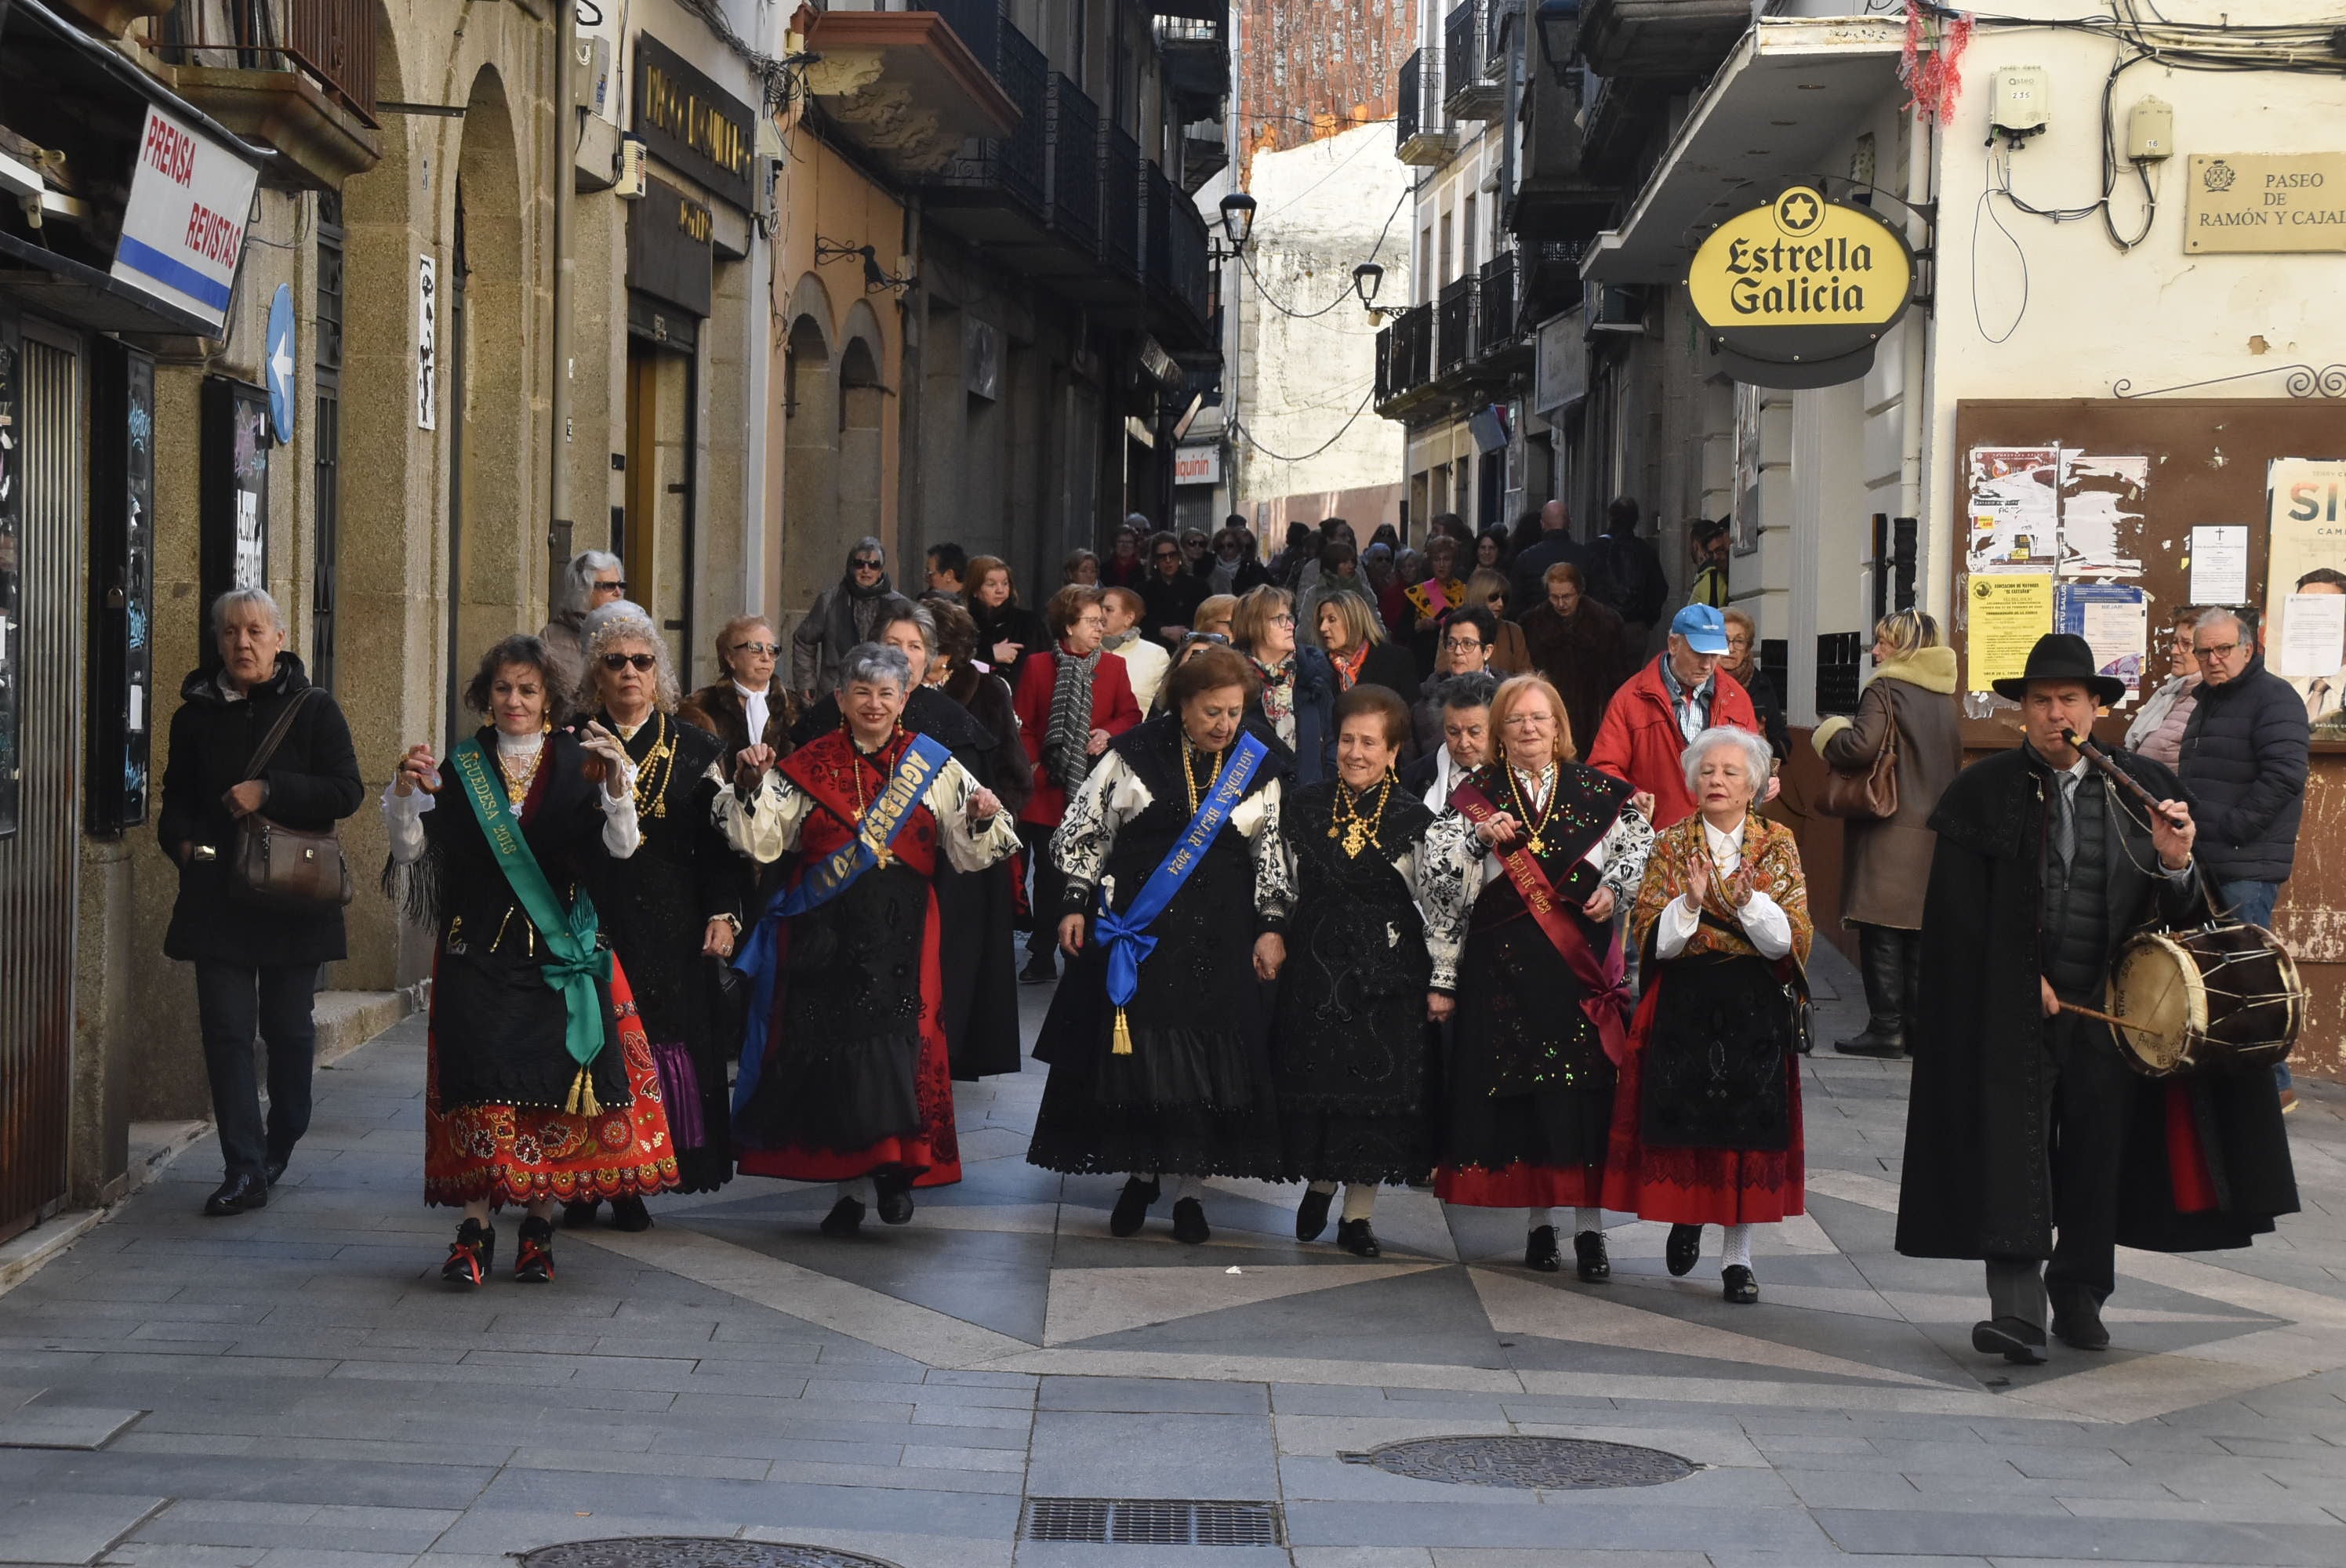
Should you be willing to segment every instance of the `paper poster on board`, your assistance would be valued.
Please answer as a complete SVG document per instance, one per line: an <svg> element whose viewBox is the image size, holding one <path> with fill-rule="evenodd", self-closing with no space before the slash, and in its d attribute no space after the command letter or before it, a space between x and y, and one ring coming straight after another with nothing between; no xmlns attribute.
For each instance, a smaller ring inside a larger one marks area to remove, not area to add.
<svg viewBox="0 0 2346 1568"><path fill-rule="evenodd" d="M2249 603L2249 527L2245 524L2203 524L2191 527L2188 559L2188 604L2204 606Z"/></svg>
<svg viewBox="0 0 2346 1568"><path fill-rule="evenodd" d="M2082 636L2090 647L2097 673L2122 680L2129 689L2116 707L2122 707L2139 693L2147 664L2148 636L2148 606L2146 590L2131 585L2106 583L2060 583L2055 591L2055 630Z"/></svg>
<svg viewBox="0 0 2346 1568"><path fill-rule="evenodd" d="M2346 738L2346 623L2320 601L2346 596L2346 460L2279 459L2269 466L2269 528L2263 639L2269 664L2299 692L2317 735L2325 738Z"/></svg>
<svg viewBox="0 0 2346 1568"><path fill-rule="evenodd" d="M2054 627L2054 578L2047 573L2023 575L1981 575L1969 579L1966 606L1969 691L1990 692L1995 680L2021 678L2035 644Z"/></svg>
<svg viewBox="0 0 2346 1568"><path fill-rule="evenodd" d="M1980 447L1972 449L1967 462L1968 570L1974 575L2008 572L2039 574L2052 570L2059 552L2058 525L2062 453L2057 447Z"/></svg>
<svg viewBox="0 0 2346 1568"><path fill-rule="evenodd" d="M2150 462L2147 455L2091 453L2065 449L2062 453L2062 484L2059 500L2059 569L2064 575L2132 577L2142 575L2141 551Z"/></svg>

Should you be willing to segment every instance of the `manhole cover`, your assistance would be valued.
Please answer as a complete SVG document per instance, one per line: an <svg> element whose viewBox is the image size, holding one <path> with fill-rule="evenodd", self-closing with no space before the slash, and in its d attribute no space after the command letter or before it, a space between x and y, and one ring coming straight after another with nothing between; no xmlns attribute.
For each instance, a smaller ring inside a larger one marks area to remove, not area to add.
<svg viewBox="0 0 2346 1568"><path fill-rule="evenodd" d="M691 1537L644 1537L603 1539L551 1545L519 1554L525 1568L896 1568L880 1558L818 1546Z"/></svg>
<svg viewBox="0 0 2346 1568"><path fill-rule="evenodd" d="M1425 1481L1529 1490L1581 1490L1658 1485L1688 1477L1701 1467L1679 1456L1650 1448L1598 1441L1534 1436L1463 1436L1405 1441L1366 1452L1341 1455L1348 1462L1366 1464L1392 1474Z"/></svg>

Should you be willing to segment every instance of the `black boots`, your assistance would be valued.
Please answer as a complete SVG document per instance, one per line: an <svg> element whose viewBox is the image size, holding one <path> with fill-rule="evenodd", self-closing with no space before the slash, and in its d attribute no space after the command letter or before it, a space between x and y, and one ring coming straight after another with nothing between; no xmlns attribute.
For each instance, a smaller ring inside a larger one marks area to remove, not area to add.
<svg viewBox="0 0 2346 1568"><path fill-rule="evenodd" d="M516 1283L539 1284L551 1282L555 1274L552 1246L554 1227L550 1219L529 1216L520 1225L514 1275Z"/></svg>
<svg viewBox="0 0 2346 1568"><path fill-rule="evenodd" d="M1122 1238L1137 1233L1145 1221L1149 1208L1161 1194L1158 1180L1152 1178L1145 1182L1137 1176L1130 1176L1112 1209L1109 1227L1112 1235Z"/></svg>
<svg viewBox="0 0 2346 1568"><path fill-rule="evenodd" d="M1858 1036L1834 1043L1839 1054L1883 1059L1903 1058L1907 1054L1907 1020L1911 1004L1909 950L1912 946L1919 956L1919 934L1871 924L1859 924L1860 966L1871 1015L1867 1028Z"/></svg>
<svg viewBox="0 0 2346 1568"><path fill-rule="evenodd" d="M482 1285L494 1265L496 1235L491 1227L468 1217L463 1221L441 1271L444 1281L470 1289Z"/></svg>
<svg viewBox="0 0 2346 1568"><path fill-rule="evenodd" d="M1324 1231L1334 1194L1307 1187L1299 1204L1295 1223L1295 1233L1299 1240L1309 1241L1317 1239Z"/></svg>

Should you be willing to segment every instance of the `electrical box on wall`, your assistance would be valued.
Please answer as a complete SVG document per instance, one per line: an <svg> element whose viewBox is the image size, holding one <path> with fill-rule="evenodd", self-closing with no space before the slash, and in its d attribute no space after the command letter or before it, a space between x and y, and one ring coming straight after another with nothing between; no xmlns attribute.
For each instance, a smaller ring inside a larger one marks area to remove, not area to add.
<svg viewBox="0 0 2346 1568"><path fill-rule="evenodd" d="M576 40L572 81L574 106L607 117L611 69L610 44L607 38L590 37Z"/></svg>
<svg viewBox="0 0 2346 1568"><path fill-rule="evenodd" d="M2127 121L2127 156L2132 162L2142 163L2164 160L2173 155L2173 107L2156 97L2144 97L2132 106Z"/></svg>
<svg viewBox="0 0 2346 1568"><path fill-rule="evenodd" d="M2015 141L2044 132L2049 120L2050 87L2048 72L2042 66L2004 66L1996 70L1992 89L1989 116L1992 133Z"/></svg>

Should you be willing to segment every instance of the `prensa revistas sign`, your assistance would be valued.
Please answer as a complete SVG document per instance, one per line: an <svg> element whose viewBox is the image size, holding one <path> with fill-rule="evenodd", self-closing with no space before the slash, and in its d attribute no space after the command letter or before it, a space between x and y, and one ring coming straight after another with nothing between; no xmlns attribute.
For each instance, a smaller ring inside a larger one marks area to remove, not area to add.
<svg viewBox="0 0 2346 1568"><path fill-rule="evenodd" d="M112 276L202 320L214 333L221 328L231 299L257 178L257 168L194 127L151 106L148 110L111 271Z"/></svg>
<svg viewBox="0 0 2346 1568"><path fill-rule="evenodd" d="M1912 297L1914 260L1901 231L1862 207L1831 200L1812 187L1796 186L1723 223L1703 242L1690 265L1687 286L1697 314L1729 372L1747 383L1784 388L1819 387L1857 379L1870 367L1875 344L1905 311Z"/></svg>

